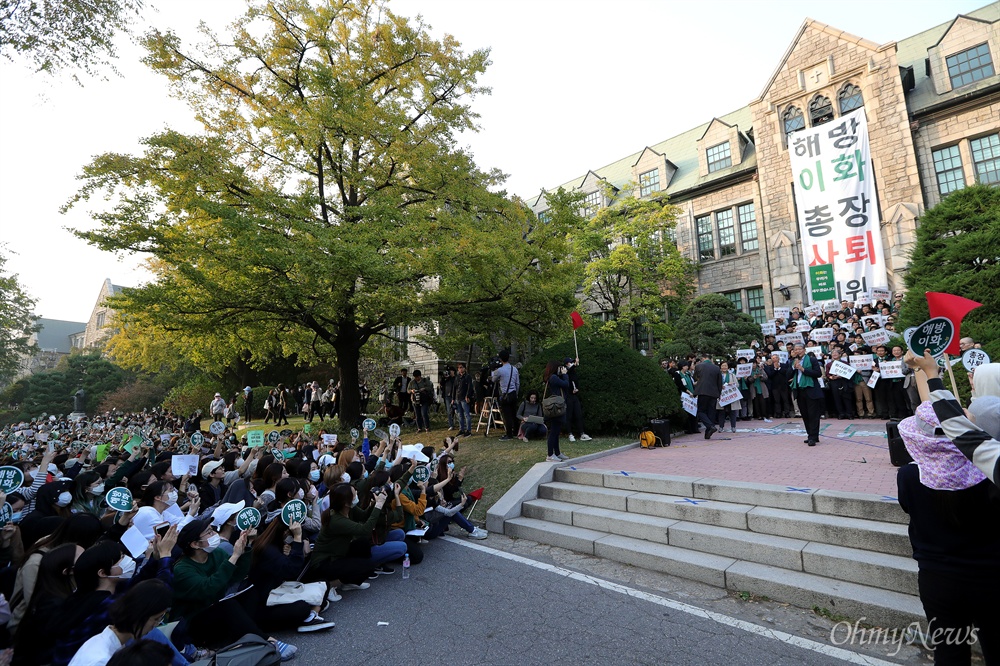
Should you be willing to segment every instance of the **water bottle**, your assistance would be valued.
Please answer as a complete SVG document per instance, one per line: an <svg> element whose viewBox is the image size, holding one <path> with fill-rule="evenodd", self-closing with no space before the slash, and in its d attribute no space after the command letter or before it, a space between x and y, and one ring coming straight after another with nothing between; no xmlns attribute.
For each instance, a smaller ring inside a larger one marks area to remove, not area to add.
<svg viewBox="0 0 1000 666"><path fill-rule="evenodd" d="M404 556L402 567L402 579L408 579L410 574L410 558L407 552Z"/></svg>

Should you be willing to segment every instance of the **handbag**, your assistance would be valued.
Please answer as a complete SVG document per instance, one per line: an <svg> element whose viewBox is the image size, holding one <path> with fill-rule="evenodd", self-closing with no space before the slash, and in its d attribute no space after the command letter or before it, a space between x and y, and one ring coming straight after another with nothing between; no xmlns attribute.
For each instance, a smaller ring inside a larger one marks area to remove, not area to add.
<svg viewBox="0 0 1000 666"><path fill-rule="evenodd" d="M546 397L548 388L548 383L547 381L543 393L542 408L543 414L546 419L553 419L561 417L566 413L566 403L564 397L560 395L554 395L550 397Z"/></svg>
<svg viewBox="0 0 1000 666"><path fill-rule="evenodd" d="M270 592L266 602L266 606L272 606L288 604L300 601L305 601L313 606L320 606L327 592L327 586L325 582L304 583L296 581L286 581Z"/></svg>

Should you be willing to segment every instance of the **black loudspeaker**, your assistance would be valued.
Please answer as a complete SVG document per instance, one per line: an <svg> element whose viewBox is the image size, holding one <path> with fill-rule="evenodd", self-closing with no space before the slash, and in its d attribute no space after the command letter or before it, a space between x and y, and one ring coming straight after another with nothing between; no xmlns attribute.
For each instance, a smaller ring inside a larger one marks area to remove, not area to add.
<svg viewBox="0 0 1000 666"><path fill-rule="evenodd" d="M657 445L665 447L670 446L671 440L670 422L666 419L651 419L649 422L649 429L653 432L657 439Z"/></svg>
<svg viewBox="0 0 1000 666"><path fill-rule="evenodd" d="M892 420L886 423L886 430L888 442L890 461L893 466L900 467L913 461L905 446L898 429L899 421Z"/></svg>

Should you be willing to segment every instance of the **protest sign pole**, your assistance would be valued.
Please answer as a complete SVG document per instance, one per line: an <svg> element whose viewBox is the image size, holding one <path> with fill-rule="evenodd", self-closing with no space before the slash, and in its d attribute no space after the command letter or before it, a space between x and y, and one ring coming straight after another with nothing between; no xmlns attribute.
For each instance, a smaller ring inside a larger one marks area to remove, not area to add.
<svg viewBox="0 0 1000 666"><path fill-rule="evenodd" d="M949 355L946 352L943 357L953 390L953 394L956 400L960 399L959 398L959 393L957 388L957 384L955 379L950 361Z"/></svg>

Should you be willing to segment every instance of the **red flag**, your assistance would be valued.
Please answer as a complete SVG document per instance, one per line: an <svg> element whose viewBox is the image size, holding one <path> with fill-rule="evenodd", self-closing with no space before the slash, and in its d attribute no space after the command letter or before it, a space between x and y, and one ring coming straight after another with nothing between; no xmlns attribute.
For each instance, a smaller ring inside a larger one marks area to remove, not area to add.
<svg viewBox="0 0 1000 666"><path fill-rule="evenodd" d="M959 296L938 292L925 292L931 318L938 317L944 317L950 320L955 327L955 334L953 340L945 352L950 355L958 355L961 351L959 346L960 332L960 324L963 318L972 310L983 304Z"/></svg>
<svg viewBox="0 0 1000 666"><path fill-rule="evenodd" d="M584 325L584 321L582 317L578 312L574 311L571 315L573 326L574 331L580 327Z"/></svg>
<svg viewBox="0 0 1000 666"><path fill-rule="evenodd" d="M480 486L480 488L468 493L467 492L467 497L476 501L481 501L485 488Z"/></svg>

